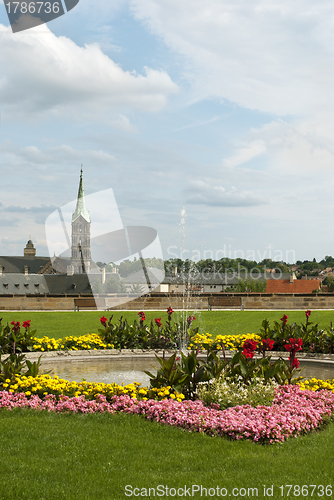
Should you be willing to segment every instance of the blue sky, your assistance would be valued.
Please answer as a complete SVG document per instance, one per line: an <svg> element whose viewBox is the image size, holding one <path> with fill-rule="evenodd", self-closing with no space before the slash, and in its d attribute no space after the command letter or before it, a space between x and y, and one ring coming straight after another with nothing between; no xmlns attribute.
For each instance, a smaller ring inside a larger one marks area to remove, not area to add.
<svg viewBox="0 0 334 500"><path fill-rule="evenodd" d="M81 0L72 11L46 25L13 34L10 29L4 5L0 4L0 173L0 255L21 255L30 234L40 255L47 255L45 220L56 208L72 201L76 196L82 163L86 194L112 187L124 225L151 225L158 231L166 259L184 250L183 256L196 258L236 256L260 260L265 257L290 261L318 258L334 254L332 225L334 146L333 72L334 52L334 7L330 1L251 0L200 0L115 0ZM186 211L185 238L181 242L180 212L184 205Z"/></svg>

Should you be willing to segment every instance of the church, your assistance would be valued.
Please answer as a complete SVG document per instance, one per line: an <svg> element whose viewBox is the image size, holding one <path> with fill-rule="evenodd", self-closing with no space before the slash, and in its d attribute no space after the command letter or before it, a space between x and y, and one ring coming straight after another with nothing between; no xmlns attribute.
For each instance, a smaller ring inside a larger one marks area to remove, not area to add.
<svg viewBox="0 0 334 500"><path fill-rule="evenodd" d="M51 257L38 256L30 235L28 242L23 250L23 256L0 256L0 295L5 294L15 295L22 294L71 294L75 295L92 293L88 278L86 273L92 272L101 273L100 268L92 261L90 244L91 224L90 216L86 207L83 180L83 172L81 168L76 208L72 216L71 229L71 258L49 258Z"/></svg>

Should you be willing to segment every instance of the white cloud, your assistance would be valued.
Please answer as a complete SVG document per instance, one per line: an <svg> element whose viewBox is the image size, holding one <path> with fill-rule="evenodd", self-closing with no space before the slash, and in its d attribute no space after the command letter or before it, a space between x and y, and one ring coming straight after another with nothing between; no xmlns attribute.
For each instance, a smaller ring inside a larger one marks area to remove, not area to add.
<svg viewBox="0 0 334 500"><path fill-rule="evenodd" d="M168 96L177 92L178 88L165 71L144 67L144 74L126 71L104 54L98 44L88 44L83 47L78 46L71 40L63 36L57 37L46 26L38 27L19 35L12 35L9 28L0 25L0 103L7 118L11 115L24 116L30 113L34 116L50 110L55 116L69 115L73 118L79 119L84 115L101 119L116 111L116 121L121 109L132 109L147 112L155 112L161 110L166 104Z"/></svg>
<svg viewBox="0 0 334 500"><path fill-rule="evenodd" d="M315 3L310 0L299 0L292 2L288 0L236 0L232 1L222 0L164 0L132 0L131 5L135 17L143 22L152 32L160 37L171 49L184 57L184 72L188 77L198 98L216 97L232 101L243 107L281 115L291 114L300 115L312 113L317 109L334 109L333 85L334 75L332 70L334 50L334 5L326 0L320 0Z"/></svg>
<svg viewBox="0 0 334 500"><path fill-rule="evenodd" d="M34 146L22 147L17 146L7 141L5 141L0 147L0 152L7 154L14 158L14 159L39 166L67 164L79 164L84 160L85 163L97 166L109 165L115 163L115 157L103 151L98 151L90 149L84 150L77 150L72 147L67 145L63 145L55 147L46 148L41 150Z"/></svg>
<svg viewBox="0 0 334 500"><path fill-rule="evenodd" d="M232 186L229 188L217 185L217 182L209 182L201 180L196 181L191 181L185 191L186 195L186 203L197 205L202 205L220 207L245 207L261 205L269 203L262 197L250 191L241 191Z"/></svg>
<svg viewBox="0 0 334 500"><path fill-rule="evenodd" d="M248 145L242 146L238 149L237 153L231 157L227 158L223 160L223 165L228 168L232 168L244 163L256 157L265 151L266 149L264 142L261 140L256 141L251 141Z"/></svg>
<svg viewBox="0 0 334 500"><path fill-rule="evenodd" d="M234 147L236 151L233 156L223 159L223 165L227 167L235 167L243 164L261 154L267 171L277 176L284 176L288 179L294 176L306 175L309 177L332 172L334 164L334 148L332 139L334 131L334 127L330 115L316 118L294 121L290 123L281 120L269 123L258 129L252 128L241 144L236 143Z"/></svg>

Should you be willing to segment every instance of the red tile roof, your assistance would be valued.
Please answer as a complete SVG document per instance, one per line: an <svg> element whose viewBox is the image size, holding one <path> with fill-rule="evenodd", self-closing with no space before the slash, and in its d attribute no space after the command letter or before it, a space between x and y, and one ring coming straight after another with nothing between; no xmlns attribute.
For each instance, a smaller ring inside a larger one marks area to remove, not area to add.
<svg viewBox="0 0 334 500"><path fill-rule="evenodd" d="M300 279L300 280L295 279L292 284L289 280L269 279L271 280L267 280L266 289L266 293L312 293L313 290L318 290L320 287L320 281L315 279L311 280Z"/></svg>

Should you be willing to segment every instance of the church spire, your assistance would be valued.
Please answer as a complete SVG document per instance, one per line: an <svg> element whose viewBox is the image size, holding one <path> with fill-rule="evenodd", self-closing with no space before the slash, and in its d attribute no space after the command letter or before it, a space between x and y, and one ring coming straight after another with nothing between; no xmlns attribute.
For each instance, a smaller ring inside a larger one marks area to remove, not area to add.
<svg viewBox="0 0 334 500"><path fill-rule="evenodd" d="M76 208L76 209L72 216L72 222L74 222L81 216L88 222L90 222L90 217L89 213L86 208L84 191L83 180L82 175L83 177L83 171L81 167L80 178L77 201Z"/></svg>

